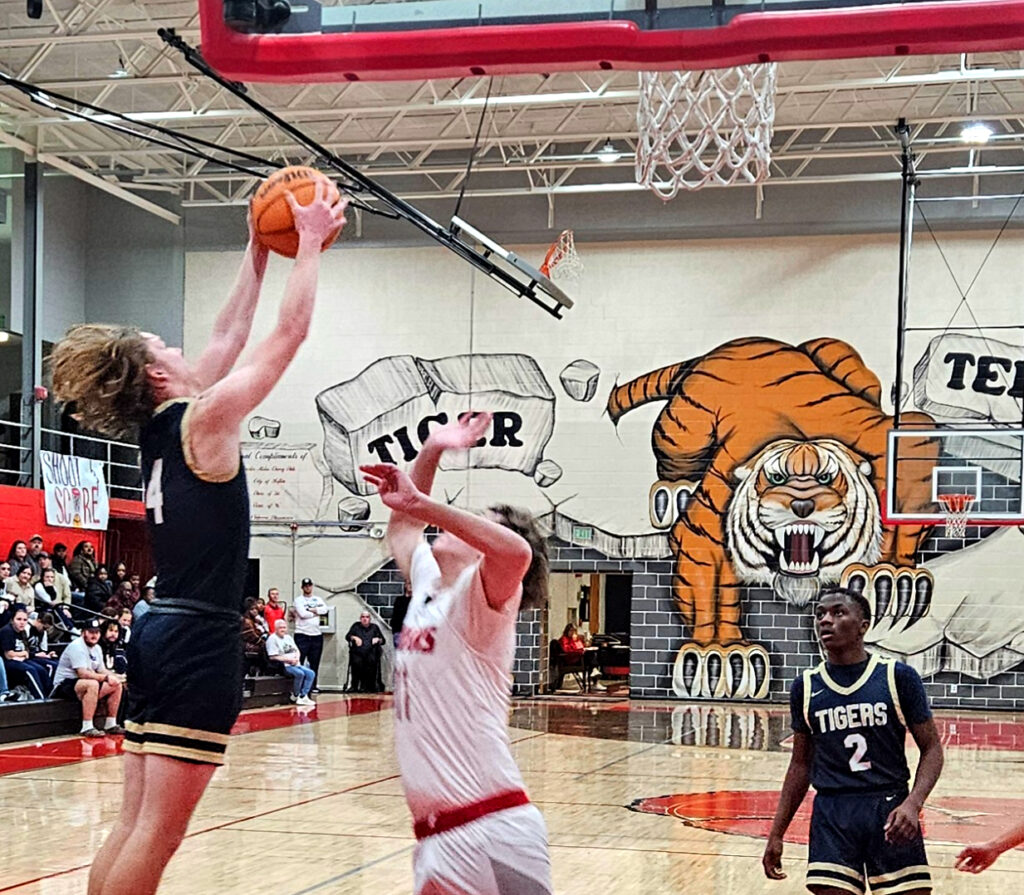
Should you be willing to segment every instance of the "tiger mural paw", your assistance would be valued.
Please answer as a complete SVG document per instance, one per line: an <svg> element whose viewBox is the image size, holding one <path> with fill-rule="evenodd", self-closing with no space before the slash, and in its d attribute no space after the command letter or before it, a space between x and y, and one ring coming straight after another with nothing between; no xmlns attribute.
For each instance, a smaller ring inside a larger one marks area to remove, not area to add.
<svg viewBox="0 0 1024 895"><path fill-rule="evenodd" d="M900 567L887 563L872 565L853 563L844 570L840 581L840 585L862 595L869 601L872 613L872 627L866 637L871 643L887 636L907 630L929 613L934 589L934 578L926 568Z"/></svg>
<svg viewBox="0 0 1024 895"><path fill-rule="evenodd" d="M691 641L682 643L676 658L673 673L673 689L676 695L683 698L704 699L761 699L767 696L770 680L770 666L767 650L759 644L737 643L726 646L718 644L701 645Z"/></svg>
<svg viewBox="0 0 1024 895"><path fill-rule="evenodd" d="M677 518L683 515L698 486L698 482L681 480L676 481L660 480L652 484L649 495L649 513L652 526L658 529L670 529Z"/></svg>

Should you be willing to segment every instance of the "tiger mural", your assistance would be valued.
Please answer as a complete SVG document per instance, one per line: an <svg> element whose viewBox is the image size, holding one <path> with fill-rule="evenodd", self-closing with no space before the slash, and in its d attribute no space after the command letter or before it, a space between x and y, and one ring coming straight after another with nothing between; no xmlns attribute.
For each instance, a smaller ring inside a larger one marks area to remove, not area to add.
<svg viewBox="0 0 1024 895"><path fill-rule="evenodd" d="M671 494L669 543L675 559L672 592L691 639L679 649L673 686L680 697L759 698L767 694L771 671L767 649L746 639L741 622L741 588L753 584L770 584L781 598L804 606L825 582L838 580L847 566L869 567L879 563L914 569L916 552L930 529L925 526L884 526L877 497L885 485L886 438L893 419L881 409L881 383L849 344L825 337L794 345L766 338L746 338L727 342L702 356L661 368L613 388L605 407L614 425L629 411L657 400L666 402L651 432L658 479L651 492L663 514L666 493ZM921 505L937 455L935 445L923 439L911 449L918 460L902 479L896 505ZM933 424L926 414L908 413L902 417L907 424ZM928 572L914 570L928 588Z"/></svg>

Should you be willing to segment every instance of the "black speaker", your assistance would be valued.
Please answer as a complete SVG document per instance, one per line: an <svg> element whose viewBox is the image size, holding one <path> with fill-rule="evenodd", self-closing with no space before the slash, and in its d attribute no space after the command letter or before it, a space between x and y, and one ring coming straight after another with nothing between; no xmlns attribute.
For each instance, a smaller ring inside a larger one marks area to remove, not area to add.
<svg viewBox="0 0 1024 895"><path fill-rule="evenodd" d="M32 19L40 19L42 14L42 0L26 0L26 6L27 16Z"/></svg>

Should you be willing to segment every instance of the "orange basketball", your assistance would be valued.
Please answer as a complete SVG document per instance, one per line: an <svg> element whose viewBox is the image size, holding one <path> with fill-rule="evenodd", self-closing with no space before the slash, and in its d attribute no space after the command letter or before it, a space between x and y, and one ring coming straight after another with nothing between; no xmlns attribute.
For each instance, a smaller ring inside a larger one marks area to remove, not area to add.
<svg viewBox="0 0 1024 895"><path fill-rule="evenodd" d="M251 214L258 239L271 250L286 257L294 258L298 250L298 234L294 227L293 214L285 196L289 191L300 205L308 205L313 201L317 181L326 179L322 173L312 168L303 166L290 166L275 172L262 183L251 201ZM329 187L327 201L332 204L338 200L340 194L333 182L328 181ZM341 231L340 226L323 243L322 250L327 249L337 238Z"/></svg>

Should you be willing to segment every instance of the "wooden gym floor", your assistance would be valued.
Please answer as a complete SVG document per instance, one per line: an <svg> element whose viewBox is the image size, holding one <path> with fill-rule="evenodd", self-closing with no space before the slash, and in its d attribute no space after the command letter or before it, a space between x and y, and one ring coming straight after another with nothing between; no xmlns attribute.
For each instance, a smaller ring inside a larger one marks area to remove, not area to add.
<svg viewBox="0 0 1024 895"><path fill-rule="evenodd" d="M556 893L567 895L680 892L791 895L806 891L802 885L806 816L798 817L784 862L790 879L772 884L760 872L760 853L787 762L788 723L784 709L617 701L536 700L516 703L511 720L515 755L549 827ZM243 714L229 749L229 764L217 773L160 888L165 895L234 895L333 893L411 893L412 835L392 752L392 712L389 698L351 698L323 695L318 708L305 713L290 707ZM115 819L120 799L121 762L115 742L72 738L0 749L0 894L59 895L84 893L89 861ZM1024 892L1024 852L1005 854L993 869L975 878L951 870L960 843L981 839L1021 817L1024 806L1024 715L939 714L939 723L947 749L947 767L925 813L937 893L988 895Z"/></svg>

